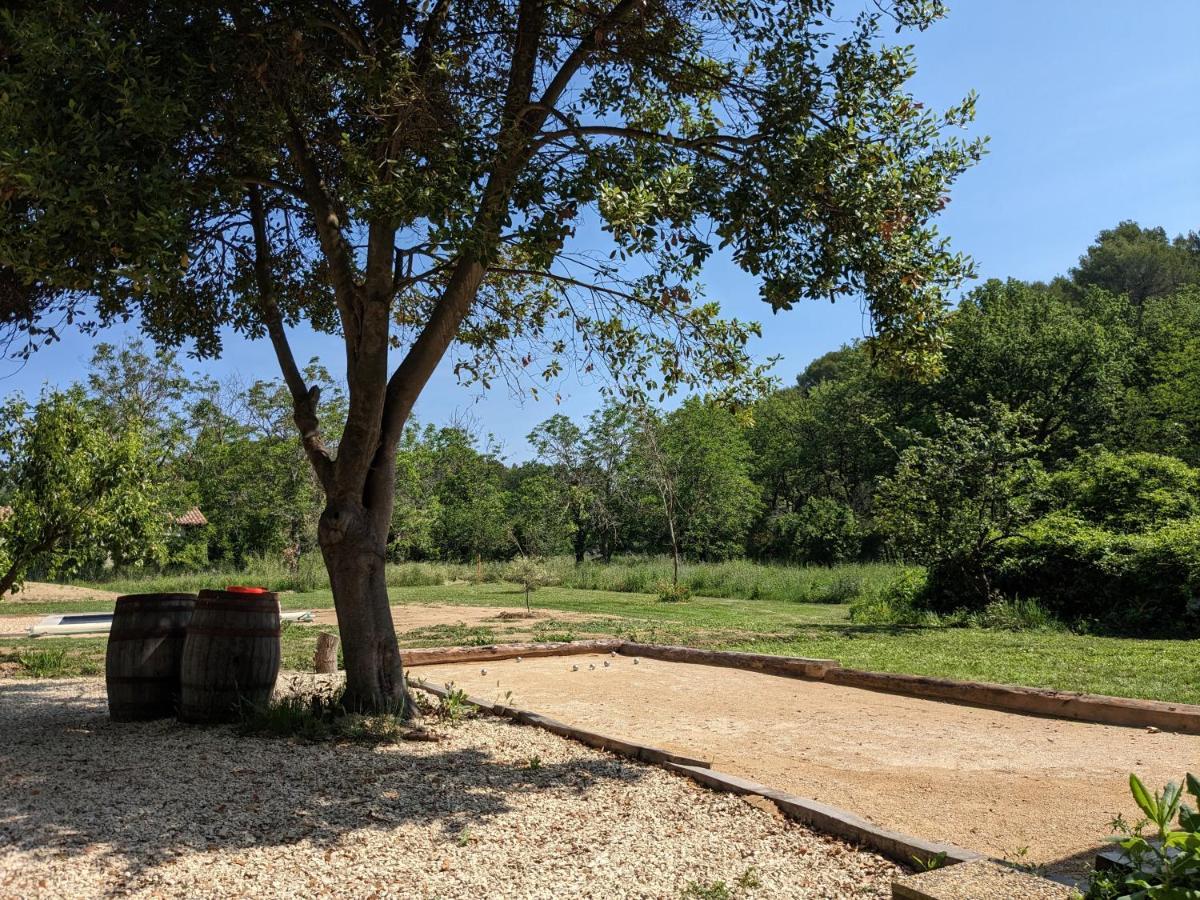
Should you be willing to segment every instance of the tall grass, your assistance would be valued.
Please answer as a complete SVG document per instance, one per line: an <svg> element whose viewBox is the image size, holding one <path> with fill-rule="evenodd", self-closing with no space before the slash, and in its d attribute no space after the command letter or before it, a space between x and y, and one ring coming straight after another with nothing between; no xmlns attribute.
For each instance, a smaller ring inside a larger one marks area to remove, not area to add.
<svg viewBox="0 0 1200 900"><path fill-rule="evenodd" d="M845 564L833 567L806 567L733 560L719 563L684 562L680 568L680 584L694 596L809 603L848 603L863 597L877 595L903 571L902 567L883 563ZM185 591L189 592L231 584L263 585L274 590L304 593L330 589L322 558L314 553L303 556L296 571L274 558L254 558L241 569L219 566L196 572L175 574L124 574L91 586L120 593ZM664 556L621 557L610 562L590 561L577 565L571 557L561 556L546 561L551 583L562 587L613 592L657 594L661 585L671 581L671 559ZM420 587L458 583L493 583L505 581L509 562L487 561L475 563L411 562L387 565L386 578L389 587Z"/></svg>
<svg viewBox="0 0 1200 900"><path fill-rule="evenodd" d="M679 583L698 596L810 603L848 603L863 595L875 594L896 578L902 567L883 563L845 564L832 567L808 567L754 562L749 560L732 560L718 563L685 563L680 566ZM587 562L577 566L567 557L554 560L551 569L557 583L564 587L621 592L656 593L659 585L671 580L671 561L668 556L618 558L609 563Z"/></svg>

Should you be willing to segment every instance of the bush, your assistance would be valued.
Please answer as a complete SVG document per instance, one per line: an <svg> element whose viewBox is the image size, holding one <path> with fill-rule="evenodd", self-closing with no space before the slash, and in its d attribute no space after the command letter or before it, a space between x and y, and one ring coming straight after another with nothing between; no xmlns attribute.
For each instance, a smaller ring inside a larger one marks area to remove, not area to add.
<svg viewBox="0 0 1200 900"><path fill-rule="evenodd" d="M1051 488L1061 507L1077 514L1080 518L1109 530L1122 533L1137 533L1200 515L1200 473L1178 459L1149 453L1118 454L1102 450L1082 457L1051 479Z"/></svg>
<svg viewBox="0 0 1200 900"><path fill-rule="evenodd" d="M657 593L659 602L671 603L689 601L692 595L690 588L686 584L680 583L676 584L669 581L663 581L657 587Z"/></svg>
<svg viewBox="0 0 1200 900"><path fill-rule="evenodd" d="M1034 523L1016 537L1006 542L991 574L995 590L1006 596L1037 597L1051 614L1071 622L1091 621L1126 630L1178 629L1182 625L1195 625L1200 618L1200 519L1174 523L1140 534L1119 534L1087 523L1067 513L1055 513Z"/></svg>
<svg viewBox="0 0 1200 900"><path fill-rule="evenodd" d="M1120 836L1115 840L1130 863L1130 867L1094 872L1087 896L1088 900L1117 900L1121 898L1143 898L1147 900L1184 900L1200 896L1200 816L1194 807L1182 802L1183 790L1179 784L1169 784L1160 792L1151 794L1136 775L1130 774L1130 788L1134 799L1145 818L1132 826L1119 816L1111 823ZM1200 780L1189 773L1185 779L1186 791L1200 803ZM1149 839L1143 833L1148 826L1153 828Z"/></svg>
<svg viewBox="0 0 1200 900"><path fill-rule="evenodd" d="M938 616L921 605L927 589L925 573L919 569L902 570L897 577L881 590L863 597L851 604L849 615L854 624L880 625L932 625L941 623Z"/></svg>

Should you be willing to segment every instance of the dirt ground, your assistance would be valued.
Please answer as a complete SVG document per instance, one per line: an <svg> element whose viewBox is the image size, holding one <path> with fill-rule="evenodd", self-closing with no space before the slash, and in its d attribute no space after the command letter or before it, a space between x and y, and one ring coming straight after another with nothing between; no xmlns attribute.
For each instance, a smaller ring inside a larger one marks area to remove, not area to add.
<svg viewBox="0 0 1200 900"><path fill-rule="evenodd" d="M596 620L598 616L561 611L548 612L536 609L530 614L511 608L478 606L406 604L391 607L396 631L401 634L430 627L458 625L491 627L502 633L505 642L529 640L533 635L532 628L536 623L552 620L556 622L579 623ZM314 610L314 624L337 624L335 609ZM593 634L585 629L576 633L576 637L583 638Z"/></svg>
<svg viewBox="0 0 1200 900"><path fill-rule="evenodd" d="M0 682L0 899L109 898L389 898L453 900L587 898L610 900L744 895L761 900L884 898L900 869L890 862L658 769L605 754L541 731L489 717L431 726L443 740L372 746L241 737L230 727L182 726L172 720L115 725L106 715L103 681L98 679Z"/></svg>
<svg viewBox="0 0 1200 900"><path fill-rule="evenodd" d="M1158 786L1200 769L1200 737L1032 717L728 669L623 657L580 656L500 661L481 665L429 666L412 670L429 681L453 681L468 692L490 700L512 690L510 703L593 730L711 759L715 768L850 810L883 826L1067 874L1079 874L1109 833L1108 823L1118 811L1134 821L1139 817L1128 793L1128 774L1135 770L1147 784Z"/></svg>
<svg viewBox="0 0 1200 900"><path fill-rule="evenodd" d="M117 598L118 594L103 590L50 583L26 582L20 591L14 594L5 594L0 600L3 604L0 608L0 613L10 606L17 607L22 603L34 603L62 601L76 602L93 599L109 603Z"/></svg>
<svg viewBox="0 0 1200 900"><path fill-rule="evenodd" d="M581 623L597 620L596 616L567 612L535 610L531 616L510 608L451 605L424 605L411 604L391 607L397 632L402 634L416 630L439 626L486 626L496 630L498 637L506 642L531 640L534 636L533 625L546 622ZM117 595L104 592L58 585L26 585L34 591L33 596L18 595L28 602L39 601L96 599L111 602ZM21 616L19 605L6 600L0 608L0 637L25 637L29 628L45 616ZM337 624L335 609L314 610L314 624ZM584 627L573 632L576 639L595 635ZM19 614L5 615L10 612Z"/></svg>

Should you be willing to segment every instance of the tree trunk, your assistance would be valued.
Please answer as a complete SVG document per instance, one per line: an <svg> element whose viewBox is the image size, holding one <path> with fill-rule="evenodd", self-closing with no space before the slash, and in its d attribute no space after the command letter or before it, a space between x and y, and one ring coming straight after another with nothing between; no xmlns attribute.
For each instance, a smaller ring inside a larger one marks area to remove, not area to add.
<svg viewBox="0 0 1200 900"><path fill-rule="evenodd" d="M409 720L419 714L406 687L385 579L386 527L376 527L372 522L390 521L390 502L387 515L371 514L361 506L340 506L330 501L321 517L319 540L330 579L342 642L346 682L343 703L348 710L370 713L397 713Z"/></svg>
<svg viewBox="0 0 1200 900"><path fill-rule="evenodd" d="M22 563L18 561L13 563L7 572L2 576L0 576L0 601L5 596L16 581L19 574Z"/></svg>

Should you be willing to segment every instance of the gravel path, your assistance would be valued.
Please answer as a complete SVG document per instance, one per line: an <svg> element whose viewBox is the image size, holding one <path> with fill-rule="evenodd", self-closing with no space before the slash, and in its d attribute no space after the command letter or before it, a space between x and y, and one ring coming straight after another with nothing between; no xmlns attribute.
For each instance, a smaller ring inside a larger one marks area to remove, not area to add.
<svg viewBox="0 0 1200 900"><path fill-rule="evenodd" d="M537 730L486 717L443 729L445 740L372 749L355 745L303 745L280 740L237 737L229 728L204 729L167 722L115 726L106 719L102 681L0 680L0 897L185 897L680 898L693 886L723 882L736 898L884 898L897 869L891 863L658 769L614 758Z"/></svg>

